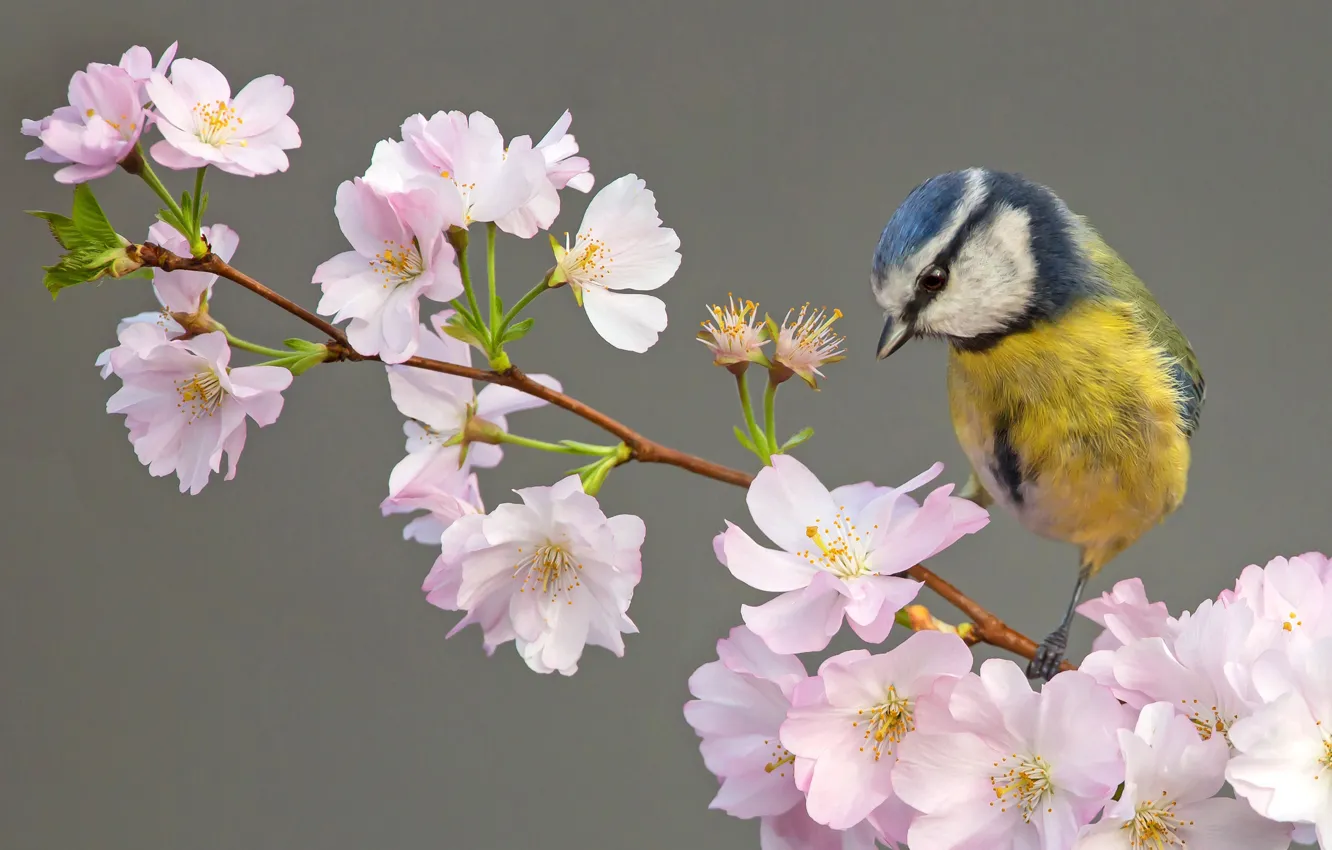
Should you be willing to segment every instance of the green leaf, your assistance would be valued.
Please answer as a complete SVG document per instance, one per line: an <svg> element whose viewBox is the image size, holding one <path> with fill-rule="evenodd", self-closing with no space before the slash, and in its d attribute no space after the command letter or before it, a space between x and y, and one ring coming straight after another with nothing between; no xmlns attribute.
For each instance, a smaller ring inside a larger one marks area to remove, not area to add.
<svg viewBox="0 0 1332 850"><path fill-rule="evenodd" d="M528 318L509 326L502 335L501 344L517 340L522 338L530 331L534 324L534 318Z"/></svg>
<svg viewBox="0 0 1332 850"><path fill-rule="evenodd" d="M121 279L130 278L134 278L152 280L153 278L154 269L148 267L144 267L120 276Z"/></svg>
<svg viewBox="0 0 1332 850"><path fill-rule="evenodd" d="M29 210L28 214L46 221L53 236L63 249L72 250L81 246L84 240L77 226L72 218L53 212Z"/></svg>
<svg viewBox="0 0 1332 850"><path fill-rule="evenodd" d="M733 431L736 438L743 447L756 454L759 454L757 447L744 432L738 426L734 426Z"/></svg>
<svg viewBox="0 0 1332 850"><path fill-rule="evenodd" d="M469 345L479 348L483 347L481 342L473 331L468 328L458 324L446 323L443 329L444 333Z"/></svg>
<svg viewBox="0 0 1332 850"><path fill-rule="evenodd" d="M286 366L294 376L299 376L312 367L325 361L326 353L322 350L310 354L305 357L297 359Z"/></svg>
<svg viewBox="0 0 1332 850"><path fill-rule="evenodd" d="M201 226L208 208L209 200L209 193L205 191L202 195L202 198L200 206L200 224Z"/></svg>
<svg viewBox="0 0 1332 850"><path fill-rule="evenodd" d="M321 351L325 350L325 346L321 344L312 342L298 338L290 338L283 341L284 346L298 352L308 352Z"/></svg>
<svg viewBox="0 0 1332 850"><path fill-rule="evenodd" d="M804 443L814 435L814 429L811 427L806 427L794 435L781 446L780 451L784 452L789 449L794 448Z"/></svg>
<svg viewBox="0 0 1332 850"><path fill-rule="evenodd" d="M486 347L485 342L489 337L489 329L468 311L459 310L449 317L443 330L452 337L484 351Z"/></svg>
<svg viewBox="0 0 1332 850"><path fill-rule="evenodd" d="M91 242L108 248L121 246L123 243L105 215L88 184L78 184L75 188L72 221L81 233Z"/></svg>
<svg viewBox="0 0 1332 850"><path fill-rule="evenodd" d="M182 233L189 229L170 210L162 209L157 211L156 218Z"/></svg>
<svg viewBox="0 0 1332 850"><path fill-rule="evenodd" d="M53 300L58 297L59 290L85 282L86 274L77 268L70 268L63 261L58 265L44 267L43 285L51 293Z"/></svg>

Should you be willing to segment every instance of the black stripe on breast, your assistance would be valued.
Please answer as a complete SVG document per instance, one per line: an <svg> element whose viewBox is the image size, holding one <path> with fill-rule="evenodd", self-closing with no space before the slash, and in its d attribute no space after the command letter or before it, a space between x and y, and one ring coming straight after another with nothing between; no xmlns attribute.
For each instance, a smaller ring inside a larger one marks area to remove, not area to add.
<svg viewBox="0 0 1332 850"><path fill-rule="evenodd" d="M991 469L996 479L1005 489L1014 505L1022 505L1023 495L1020 488L1025 479L1020 459L1010 439L1011 419L1006 413L996 420L994 432L993 455Z"/></svg>

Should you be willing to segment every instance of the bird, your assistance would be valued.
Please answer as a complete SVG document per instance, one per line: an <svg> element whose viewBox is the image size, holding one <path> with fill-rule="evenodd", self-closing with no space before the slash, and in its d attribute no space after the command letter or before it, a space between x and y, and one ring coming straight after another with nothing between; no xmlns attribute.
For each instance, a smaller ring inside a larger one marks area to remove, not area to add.
<svg viewBox="0 0 1332 850"><path fill-rule="evenodd" d="M947 341L947 391L952 425L972 471L959 494L986 507L996 502L1032 533L1078 546L1077 579L1065 615L1037 649L1026 670L1028 678L1049 681L1061 668L1074 616L1090 581L1113 559L1181 506L1186 491L1193 439L1207 394L1201 366L1189 342L1138 276L1084 216L1074 213L1052 189L1014 173L980 167L938 174L913 189L888 220L874 252L870 280L873 296L885 315L876 355L881 361L917 337Z"/></svg>

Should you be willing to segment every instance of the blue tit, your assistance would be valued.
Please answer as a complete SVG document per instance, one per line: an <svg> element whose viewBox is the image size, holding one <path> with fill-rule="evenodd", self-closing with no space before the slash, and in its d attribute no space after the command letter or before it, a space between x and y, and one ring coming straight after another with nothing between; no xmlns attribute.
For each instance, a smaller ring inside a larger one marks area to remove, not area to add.
<svg viewBox="0 0 1332 850"><path fill-rule="evenodd" d="M914 337L939 338L949 343L947 385L953 427L973 470L963 494L982 504L999 503L1030 531L1080 547L1079 571L1072 598L1059 626L1047 637L1026 673L1047 680L1060 668L1074 614L1089 581L1112 559L1177 508L1185 496L1191 443L1205 398L1204 376L1187 340L1125 261L1051 190L1015 174L976 168L934 176L913 190L888 221L874 254L871 279L873 295L886 314L877 356L885 359Z"/></svg>

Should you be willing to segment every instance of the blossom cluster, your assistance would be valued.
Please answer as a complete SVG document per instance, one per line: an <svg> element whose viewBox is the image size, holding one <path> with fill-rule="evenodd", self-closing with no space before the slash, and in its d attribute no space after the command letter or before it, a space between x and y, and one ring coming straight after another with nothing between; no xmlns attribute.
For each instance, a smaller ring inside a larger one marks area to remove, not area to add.
<svg viewBox="0 0 1332 850"><path fill-rule="evenodd" d="M851 650L826 659L811 676L784 635L764 637L765 622L750 617L717 644L718 658L693 675L684 715L700 737L704 762L722 784L711 806L739 818L760 818L763 848L873 848L876 842L942 850L1025 848L1096 850L1192 847L1278 850L1294 840L1332 847L1332 564L1322 554L1310 553L1245 569L1233 589L1176 618L1161 603L1149 603L1140 580L1128 579L1078 610L1105 628L1080 670L1063 672L1035 692L1016 664L990 659L973 672L971 652L958 635L921 630L885 653ZM1237 797L1220 795L1227 781Z"/></svg>

